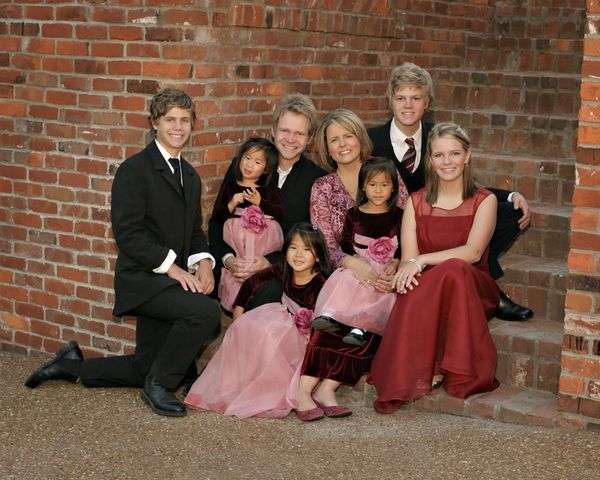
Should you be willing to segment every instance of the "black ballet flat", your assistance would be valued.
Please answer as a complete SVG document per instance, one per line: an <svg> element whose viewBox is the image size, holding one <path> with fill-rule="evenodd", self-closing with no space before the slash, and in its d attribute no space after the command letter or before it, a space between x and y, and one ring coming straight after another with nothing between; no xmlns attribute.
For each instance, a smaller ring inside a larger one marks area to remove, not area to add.
<svg viewBox="0 0 600 480"><path fill-rule="evenodd" d="M337 321L330 317L326 316L318 316L312 320L311 324L311 328L318 330L327 331L325 332L332 333L337 331L340 329L340 325Z"/></svg>

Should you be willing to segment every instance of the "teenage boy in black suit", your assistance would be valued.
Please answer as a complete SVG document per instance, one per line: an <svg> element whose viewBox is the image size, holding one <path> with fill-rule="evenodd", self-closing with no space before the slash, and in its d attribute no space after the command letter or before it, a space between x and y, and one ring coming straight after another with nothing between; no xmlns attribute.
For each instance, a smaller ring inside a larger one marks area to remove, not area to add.
<svg viewBox="0 0 600 480"><path fill-rule="evenodd" d="M201 182L194 168L181 157L181 151L189 139L195 118L194 104L187 94L179 90L165 89L151 98L150 118L156 137L145 149L123 162L116 173L112 188L111 218L114 237L119 251L115 269L115 316L133 315L138 317L136 333L136 349L133 355L84 360L76 342L70 342L59 351L55 358L35 371L25 384L32 389L49 379L80 380L85 387L142 387L141 398L158 414L170 416L184 416L187 408L173 395L204 343L218 335L220 315L217 303L207 296L213 289L214 281L212 270L214 263L203 232L200 206ZM194 274L187 271L195 268Z"/></svg>
<svg viewBox="0 0 600 480"><path fill-rule="evenodd" d="M433 100L433 85L431 77L427 71L413 63L405 63L393 70L387 90L387 95L394 117L385 124L371 128L368 132L373 144L373 156L384 156L393 160L410 194L425 185L425 161L428 134L433 125L422 121L423 116ZM489 267L491 276L496 279L503 277L503 271L498 262L498 256L507 250L517 237L530 223L530 213L528 203L524 196L517 192L512 192L488 187L498 198L498 211L496 228L490 244L489 255ZM522 321L533 317L533 310L516 304L502 290L496 314L498 318L514 321Z"/></svg>
<svg viewBox="0 0 600 480"><path fill-rule="evenodd" d="M274 108L272 133L273 141L278 151L278 166L276 174L272 176L272 182L276 183L282 194L284 210L282 228L284 235L297 222L311 222L309 209L311 188L315 180L327 173L308 158L304 153L317 127L317 113L312 99L302 94L296 93L285 96ZM223 223L212 218L209 222L209 236L211 251L216 258L239 279L243 280L280 259L280 251L261 258L248 268L245 263L238 263L233 250L223 240ZM269 285L257 292L252 301L251 307L280 300L282 291L280 285ZM221 189L227 182L234 181L233 161L226 174Z"/></svg>

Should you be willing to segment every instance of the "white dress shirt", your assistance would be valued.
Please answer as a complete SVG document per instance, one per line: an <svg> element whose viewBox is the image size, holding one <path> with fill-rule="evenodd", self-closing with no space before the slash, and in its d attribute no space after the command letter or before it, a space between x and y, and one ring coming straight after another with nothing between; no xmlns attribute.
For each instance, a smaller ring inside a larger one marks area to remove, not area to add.
<svg viewBox="0 0 600 480"><path fill-rule="evenodd" d="M415 172L419 166L421 157L423 139L422 138L422 125L420 121L418 129L412 137L406 136L396 125L394 120L392 120L390 128L390 138L395 155L400 162L401 162L409 147L405 140L408 138L413 138L416 152L416 156L413 168L411 173Z"/></svg>
<svg viewBox="0 0 600 480"><path fill-rule="evenodd" d="M154 269L153 272L159 274L165 274L177 258L177 254L170 248L168 253L161 265ZM188 268L192 269L202 260L207 258L211 260L213 269L215 265L215 259L209 252L202 252L200 253L194 254L188 257ZM169 161L170 158L176 158L181 162L180 152L177 156L173 156L160 144L159 140L155 140L156 144L164 159L164 160L172 174L175 172ZM180 167L180 183L183 184L182 170Z"/></svg>

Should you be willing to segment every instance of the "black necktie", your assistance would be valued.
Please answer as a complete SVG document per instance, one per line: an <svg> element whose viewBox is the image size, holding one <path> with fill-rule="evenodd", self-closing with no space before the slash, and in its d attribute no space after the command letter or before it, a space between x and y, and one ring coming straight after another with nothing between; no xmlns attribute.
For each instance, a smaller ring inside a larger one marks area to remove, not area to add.
<svg viewBox="0 0 600 480"><path fill-rule="evenodd" d="M181 161L177 158L169 158L169 160L168 160L170 164L173 168L174 172L173 172L177 180L180 185L182 184L180 162Z"/></svg>
<svg viewBox="0 0 600 480"><path fill-rule="evenodd" d="M414 139L409 137L405 141L409 147L407 151L404 155L401 164L409 173L412 173L415 164L416 158L416 151L414 143Z"/></svg>

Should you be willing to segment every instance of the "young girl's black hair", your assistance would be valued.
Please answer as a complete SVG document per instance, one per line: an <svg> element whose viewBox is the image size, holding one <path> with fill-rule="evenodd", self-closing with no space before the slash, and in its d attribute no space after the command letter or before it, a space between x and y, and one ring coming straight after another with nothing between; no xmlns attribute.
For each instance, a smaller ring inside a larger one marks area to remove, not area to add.
<svg viewBox="0 0 600 480"><path fill-rule="evenodd" d="M274 144L268 139L260 137L249 137L239 148L235 156L233 166L235 174L235 178L238 182L243 180L240 164L243 157L249 151L257 149L263 151L265 155L266 163L265 170L258 183L261 187L269 184L272 176L276 169L278 162L278 152Z"/></svg>
<svg viewBox="0 0 600 480"><path fill-rule="evenodd" d="M326 278L331 274L332 268L324 237L320 230L309 223L304 222L294 224L288 232L282 249L283 255L282 261L283 265L283 280L284 286L293 273L292 269L288 264L286 260L287 251L292 239L295 235L299 235L302 240L311 250L316 260L313 270L315 272L319 272Z"/></svg>
<svg viewBox="0 0 600 480"><path fill-rule="evenodd" d="M390 197L387 202L388 207L390 208L396 205L399 189L398 173L396 168L393 164L391 160L381 157L373 157L362 163L358 177L357 202L357 206L361 206L368 202L364 187L369 180L377 174L384 173L388 175L392 184L392 192Z"/></svg>

